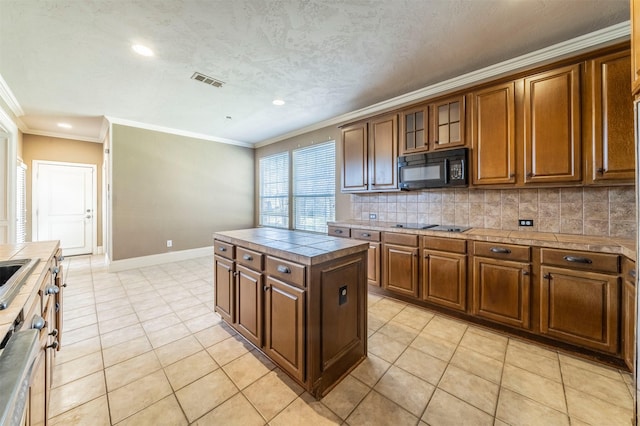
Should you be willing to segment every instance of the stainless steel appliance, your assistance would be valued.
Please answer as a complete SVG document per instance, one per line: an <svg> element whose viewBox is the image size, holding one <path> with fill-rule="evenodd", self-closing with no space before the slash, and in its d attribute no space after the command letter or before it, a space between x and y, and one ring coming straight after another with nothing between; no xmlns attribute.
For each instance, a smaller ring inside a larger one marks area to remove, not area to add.
<svg viewBox="0 0 640 426"><path fill-rule="evenodd" d="M468 184L468 148L457 149L420 154L416 154L398 157L398 172L399 188L403 190L411 190L427 188L460 187L466 187Z"/></svg>
<svg viewBox="0 0 640 426"><path fill-rule="evenodd" d="M453 225L439 225L433 224L411 223L399 223L395 224L395 228L410 229L418 229L438 231L451 232L464 232L471 228L469 227Z"/></svg>

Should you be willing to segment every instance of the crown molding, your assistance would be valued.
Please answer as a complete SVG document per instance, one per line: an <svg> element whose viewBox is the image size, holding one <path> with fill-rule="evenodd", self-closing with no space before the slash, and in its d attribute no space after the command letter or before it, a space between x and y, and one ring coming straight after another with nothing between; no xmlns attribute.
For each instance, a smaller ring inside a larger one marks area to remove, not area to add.
<svg viewBox="0 0 640 426"><path fill-rule="evenodd" d="M366 107L272 138L256 143L253 147L260 148L287 139L330 126L342 124L403 106L467 87L472 85L476 85L505 75L548 63L581 53L615 44L630 39L630 20L621 23L581 36L508 60L425 87Z"/></svg>
<svg viewBox="0 0 640 426"><path fill-rule="evenodd" d="M205 140L215 142L233 145L250 148L254 148L254 145L250 143L229 139L188 131L150 124L109 116L105 116L110 123L122 125L171 134Z"/></svg>
<svg viewBox="0 0 640 426"><path fill-rule="evenodd" d="M24 112L18 102L12 91L0 73L0 97L8 106L16 117L24 115Z"/></svg>
<svg viewBox="0 0 640 426"><path fill-rule="evenodd" d="M97 143L101 143L104 141L100 138L86 137L77 135L73 135L62 133L45 131L31 130L30 129L24 130L21 129L25 134L41 136L58 138L62 139L75 140L89 142Z"/></svg>
<svg viewBox="0 0 640 426"><path fill-rule="evenodd" d="M109 120L105 117L103 115L103 122L100 130L99 137L98 137L101 142L104 142L106 138L108 132L110 128L110 124Z"/></svg>

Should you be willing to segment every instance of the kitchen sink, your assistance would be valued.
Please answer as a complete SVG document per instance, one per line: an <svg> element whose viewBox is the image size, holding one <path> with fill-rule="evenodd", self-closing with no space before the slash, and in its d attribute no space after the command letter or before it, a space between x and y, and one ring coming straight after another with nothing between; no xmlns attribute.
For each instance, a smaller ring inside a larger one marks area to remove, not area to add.
<svg viewBox="0 0 640 426"><path fill-rule="evenodd" d="M6 309L19 291L22 286L30 275L34 267L39 261L39 259L13 259L15 260L0 261L0 310Z"/></svg>

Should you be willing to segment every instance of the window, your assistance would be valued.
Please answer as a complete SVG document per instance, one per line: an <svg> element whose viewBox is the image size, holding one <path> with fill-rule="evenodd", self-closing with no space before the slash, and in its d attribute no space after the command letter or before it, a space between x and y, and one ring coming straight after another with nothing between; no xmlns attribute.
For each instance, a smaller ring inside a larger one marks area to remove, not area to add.
<svg viewBox="0 0 640 426"><path fill-rule="evenodd" d="M16 216L16 242L19 243L25 242L26 238L26 170L27 168L25 164L18 160L17 173L16 209L17 207Z"/></svg>
<svg viewBox="0 0 640 426"><path fill-rule="evenodd" d="M260 206L259 223L263 226L268 226L285 228L289 228L289 153L286 152L261 158L259 162L260 184Z"/></svg>
<svg viewBox="0 0 640 426"><path fill-rule="evenodd" d="M289 151L261 158L259 162L259 185L260 189L259 206L259 225L286 228L323 233L327 233L327 221L335 221L335 142L330 142L297 149L292 152L291 185L289 177Z"/></svg>
<svg viewBox="0 0 640 426"><path fill-rule="evenodd" d="M335 220L335 146L334 142L293 150L293 193L294 229L327 233L327 221Z"/></svg>

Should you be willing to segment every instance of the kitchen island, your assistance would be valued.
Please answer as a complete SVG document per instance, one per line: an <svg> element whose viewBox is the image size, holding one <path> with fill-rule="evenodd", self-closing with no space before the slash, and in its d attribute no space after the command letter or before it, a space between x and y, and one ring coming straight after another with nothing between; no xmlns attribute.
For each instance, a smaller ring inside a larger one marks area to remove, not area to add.
<svg viewBox="0 0 640 426"><path fill-rule="evenodd" d="M315 397L321 398L365 358L367 353L367 251L369 246L366 242L289 230L265 228L255 228L214 233L214 266L215 310L231 326Z"/></svg>

